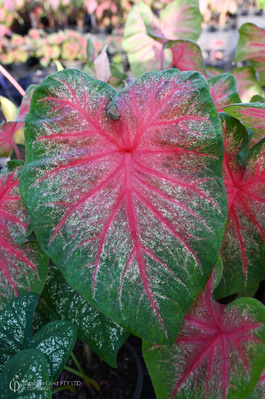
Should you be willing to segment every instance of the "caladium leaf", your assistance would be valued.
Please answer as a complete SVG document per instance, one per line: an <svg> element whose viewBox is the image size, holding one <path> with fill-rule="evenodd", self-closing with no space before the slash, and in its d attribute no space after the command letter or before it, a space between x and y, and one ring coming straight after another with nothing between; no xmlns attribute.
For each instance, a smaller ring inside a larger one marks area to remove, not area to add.
<svg viewBox="0 0 266 400"><path fill-rule="evenodd" d="M264 103L265 105L265 98L259 95L254 95L251 99L250 101L251 103L256 102Z"/></svg>
<svg viewBox="0 0 266 400"><path fill-rule="evenodd" d="M220 245L227 215L227 207L222 179L223 146L218 115L210 96L206 80L198 73L179 72L171 69L166 71L145 74L119 93L108 85L93 79L79 71L62 71L44 80L34 93L31 110L27 123L27 160L21 179L21 191L30 214L35 233L43 249L60 269L70 285L91 304L121 325L151 341L164 342L173 341L183 316L200 291L208 277ZM107 111L115 105L119 115L112 119ZM179 314L179 320L172 320L173 312Z"/></svg>
<svg viewBox="0 0 266 400"><path fill-rule="evenodd" d="M221 269L216 267L205 287L184 318L181 329L175 343L169 346L159 345L151 346L148 342L143 342L143 354L158 398L173 398L188 399L215 398L219 399L236 398L247 398L258 380L264 364L264 306L256 300L249 298L244 298L236 300L227 306L217 303L212 296L213 289L221 277Z"/></svg>
<svg viewBox="0 0 266 400"><path fill-rule="evenodd" d="M47 304L56 312L60 319L70 321L76 325L78 332L78 337L97 353L103 360L113 367L117 367L116 362L117 352L129 336L129 333L109 318L95 309L80 295L69 286L59 271L53 278L48 280L43 292ZM49 267L56 268L53 265Z"/></svg>
<svg viewBox="0 0 266 400"><path fill-rule="evenodd" d="M245 103L251 101L251 97L257 94L259 95L263 95L264 93L257 79L255 71L253 67L246 66L244 67L236 68L231 71L231 73L235 76L237 83L237 88L241 101Z"/></svg>
<svg viewBox="0 0 266 400"><path fill-rule="evenodd" d="M198 0L174 0L169 3L160 13L160 24L162 30L167 38L171 40L180 39L190 39L195 41L199 38L201 31L201 23L202 17L199 8Z"/></svg>
<svg viewBox="0 0 266 400"><path fill-rule="evenodd" d="M129 14L125 25L124 34L122 45L124 50L127 54L132 72L136 77L148 71L160 70L163 57L164 59L163 64L163 68L167 68L171 60L171 54L169 51L163 53L163 47L160 42L147 35L145 24L141 14L145 14L146 18L149 18L149 23L160 27L160 21L153 13L149 6L141 2L133 6Z"/></svg>
<svg viewBox="0 0 266 400"><path fill-rule="evenodd" d="M23 98L16 120L12 121L4 122L0 124L0 156L6 156L10 153L12 146L16 152L18 159L22 159L21 158L20 154L16 143L24 144L24 140L21 141L21 134L23 137L23 130L19 134L19 132L24 125L24 121L29 111L31 98L36 85L31 85L27 90Z"/></svg>
<svg viewBox="0 0 266 400"><path fill-rule="evenodd" d="M174 41L168 41L164 48L171 49L172 53L172 61L169 67L175 67L182 71L187 71L191 70L200 72L206 77L208 77L201 51L200 47L194 42L190 40L178 40Z"/></svg>
<svg viewBox="0 0 266 400"><path fill-rule="evenodd" d="M52 382L56 380L65 365L74 346L77 335L76 328L72 323L65 321L53 321L44 326L34 335L32 335L32 324L34 312L39 296L34 293L27 293L11 301L6 308L0 311L0 371L3 371L8 361L17 353L23 350L30 349L40 350L45 356L47 361L49 376Z"/></svg>
<svg viewBox="0 0 266 400"><path fill-rule="evenodd" d="M159 18L153 14L151 8L142 2L132 7L125 25L123 44L123 50L127 53L132 71L136 77L146 72L165 68L170 66L171 60L171 52L163 49L162 45L168 40L185 39L197 40L200 34L201 28L201 14L200 14L197 0L174 0L162 10ZM145 24L143 20L144 15Z"/></svg>
<svg viewBox="0 0 266 400"><path fill-rule="evenodd" d="M221 74L225 72L221 69L216 67L209 66L206 66L206 69L209 76L209 78L220 75Z"/></svg>
<svg viewBox="0 0 266 400"><path fill-rule="evenodd" d="M23 161L12 161L8 163L8 167L2 170L0 176L0 252L1 256L0 263L0 310L10 300L19 294L29 291L34 291L41 294L45 281L48 264L48 258L42 251L36 241L23 243L30 232L30 222L28 214L22 200L19 189L19 179L23 164Z"/></svg>
<svg viewBox="0 0 266 400"><path fill-rule="evenodd" d="M50 387L50 383L46 358L41 351L34 349L28 349L20 352L10 359L0 377L0 399L51 399L52 397Z"/></svg>
<svg viewBox="0 0 266 400"><path fill-rule="evenodd" d="M228 73L224 73L208 80L209 85L210 93L215 104L218 112L223 111L223 107L233 103L240 103L241 101L238 94L236 81L235 77Z"/></svg>
<svg viewBox="0 0 266 400"><path fill-rule="evenodd" d="M258 72L260 76L260 81L261 85L265 85L265 29L261 28L254 24L250 23L246 23L241 26L239 30L240 35L235 54L235 62L241 61L248 60L250 63Z"/></svg>
<svg viewBox="0 0 266 400"><path fill-rule="evenodd" d="M254 103L250 103L232 104L223 108L225 112L237 119L242 121L245 127L251 129L254 133L252 139L255 144L259 140L264 137L265 133L265 104L256 102Z"/></svg>
<svg viewBox="0 0 266 400"><path fill-rule="evenodd" d="M224 180L228 196L229 210L228 219L222 245L220 249L220 253L223 261L224 269L223 278L218 288L215 292L216 297L224 297L234 293L241 292L245 289L251 288L264 279L264 192L265 188L264 179L264 140L258 143L251 150L248 155L247 160L243 163L240 153L249 145L249 137L247 132L240 122L224 113L220 113L224 139L225 153L223 167Z"/></svg>

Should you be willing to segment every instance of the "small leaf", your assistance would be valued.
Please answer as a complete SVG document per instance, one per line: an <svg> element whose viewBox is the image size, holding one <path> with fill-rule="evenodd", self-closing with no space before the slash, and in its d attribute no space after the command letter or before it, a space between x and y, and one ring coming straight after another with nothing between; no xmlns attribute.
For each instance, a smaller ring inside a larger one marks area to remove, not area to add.
<svg viewBox="0 0 266 400"><path fill-rule="evenodd" d="M265 103L259 103L248 103L234 104L224 107L224 111L235 118L243 122L244 126L254 131L254 134L251 140L255 143L259 141L260 139L264 137L265 133Z"/></svg>
<svg viewBox="0 0 266 400"><path fill-rule="evenodd" d="M14 103L13 103L8 99L3 96L0 96L0 107L1 105L3 115L6 121L7 122L11 121L15 121L17 117L18 113L18 109L15 105Z"/></svg>
<svg viewBox="0 0 266 400"><path fill-rule="evenodd" d="M171 70L145 74L117 94L113 88L76 70L62 71L44 80L34 93L31 112L27 121L27 162L21 178L21 189L38 240L44 250L60 269L69 284L93 306L126 328L152 341L173 342L183 316L200 291L207 279L219 249L227 215L227 205L222 179L222 167L223 147L218 113L210 96L206 80L199 73ZM110 118L109 110L115 103L120 115L119 119ZM180 320L172 320L173 311L178 313Z"/></svg>
<svg viewBox="0 0 266 400"><path fill-rule="evenodd" d="M108 45L105 45L103 49L100 54L94 61L95 72L96 78L102 81L107 83L110 79L111 76L110 65L107 53L107 49Z"/></svg>
<svg viewBox="0 0 266 400"><path fill-rule="evenodd" d="M235 57L235 62L248 60L250 63L260 75L260 82L263 87L265 83L265 29L260 28L256 25L251 23L245 23L240 27L239 32L240 35L236 50Z"/></svg>
<svg viewBox="0 0 266 400"><path fill-rule="evenodd" d="M143 342L143 354L158 398L200 399L205 398L223 399L232 398L246 398L257 382L264 364L264 306L256 300L248 298L238 299L227 306L217 303L212 296L212 292L221 275L221 265L217 265L204 289L183 319L183 324L174 345L169 346L157 345L151 346L148 342Z"/></svg>
<svg viewBox="0 0 266 400"><path fill-rule="evenodd" d="M23 164L21 161L13 161L8 163L8 167L3 169L0 174L0 251L1 255L0 264L0 309L6 305L8 301L22 293L29 291L33 291L37 293L41 293L45 282L48 264L48 258L42 251L36 242L28 242L23 244L29 233L30 222L28 214L22 200L19 189L19 179Z"/></svg>
<svg viewBox="0 0 266 400"><path fill-rule="evenodd" d="M7 307L0 312L0 372L4 369L9 359L19 352L26 349L35 349L39 350L46 356L50 380L55 381L58 377L64 366L74 346L76 339L76 328L72 323L65 321L53 321L47 324L43 327L34 335L32 335L32 329L33 317L36 306L39 297L34 293L27 293L11 301Z"/></svg>
<svg viewBox="0 0 266 400"><path fill-rule="evenodd" d="M160 18L161 28L167 38L171 40L180 39L190 39L195 41L199 38L201 31L201 23L202 17L199 10L199 5L198 0L174 0L169 3L160 13Z"/></svg>
<svg viewBox="0 0 266 400"><path fill-rule="evenodd" d="M250 100L252 96L256 95L256 94L260 95L264 95L264 93L257 79L255 71L252 67L246 66L244 67L236 68L231 71L231 73L235 76L237 83L237 89L242 102L244 103L247 102L254 102Z"/></svg>
<svg viewBox="0 0 266 400"><path fill-rule="evenodd" d="M175 67L182 71L197 71L202 73L206 77L208 77L201 51L200 47L194 42L190 40L177 40L175 41L168 41L164 48L171 49L172 53L172 61L169 67Z"/></svg>
<svg viewBox="0 0 266 400"><path fill-rule="evenodd" d="M208 80L209 85L210 93L215 104L218 112L223 111L223 107L233 103L237 103L241 101L240 100L237 89L236 81L235 77L228 73L224 73Z"/></svg>
<svg viewBox="0 0 266 400"><path fill-rule="evenodd" d="M52 398L50 387L48 371L46 358L40 351L33 349L26 349L17 354L9 361L0 377L0 398L5 399L34 399L32 398L41 399Z"/></svg>
<svg viewBox="0 0 266 400"><path fill-rule="evenodd" d="M265 98L259 95L254 95L251 99L250 101L251 103L256 102L264 103L265 105Z"/></svg>
<svg viewBox="0 0 266 400"><path fill-rule="evenodd" d="M106 362L113 367L116 367L116 359L118 351L130 334L112 320L92 307L85 299L70 287L59 271L58 275L48 281L45 287L43 294L48 305L56 312L60 319L70 321L75 324L78 330L78 337L100 356Z"/></svg>
<svg viewBox="0 0 266 400"><path fill-rule="evenodd" d="M249 145L249 139L247 131L240 122L224 113L220 114L222 125L225 150L223 169L224 180L228 197L229 209L228 219L220 252L223 261L224 269L223 278L218 288L215 292L217 298L227 296L251 288L264 279L264 192L265 188L264 179L264 140L258 143L250 151L245 162L241 158L240 153Z"/></svg>

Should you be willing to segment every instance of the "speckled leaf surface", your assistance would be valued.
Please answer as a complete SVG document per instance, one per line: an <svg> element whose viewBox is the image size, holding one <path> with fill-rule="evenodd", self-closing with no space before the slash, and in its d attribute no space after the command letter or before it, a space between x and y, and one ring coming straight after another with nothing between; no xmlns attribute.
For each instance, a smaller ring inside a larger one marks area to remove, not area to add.
<svg viewBox="0 0 266 400"><path fill-rule="evenodd" d="M50 390L49 377L46 359L44 355L40 351L33 349L26 349L17 354L9 361L0 377L0 398L5 399L51 399L52 395Z"/></svg>
<svg viewBox="0 0 266 400"><path fill-rule="evenodd" d="M265 104L256 102L254 103L248 103L234 104L227 106L223 108L225 112L237 119L243 122L244 126L249 129L251 129L254 133L252 139L253 142L255 143L265 136Z"/></svg>
<svg viewBox="0 0 266 400"><path fill-rule="evenodd" d="M165 48L171 49L172 53L172 61L169 67L175 67L182 71L197 71L202 73L206 77L208 77L201 51L200 47L194 42L190 40L178 40L174 41L170 41L166 44Z"/></svg>
<svg viewBox="0 0 266 400"><path fill-rule="evenodd" d="M237 85L235 77L228 73L224 73L219 75L208 80L210 93L215 104L218 112L223 112L223 107L233 103L240 103L241 101L239 97L237 89Z"/></svg>
<svg viewBox="0 0 266 400"><path fill-rule="evenodd" d="M235 62L248 60L250 63L258 72L260 76L260 81L261 85L264 85L265 81L265 29L261 28L254 24L250 23L245 23L240 27L239 32L239 39L236 50L235 55Z"/></svg>
<svg viewBox="0 0 266 400"><path fill-rule="evenodd" d="M78 337L100 356L103 360L113 367L116 367L116 362L117 352L129 336L129 332L125 330L109 318L94 308L66 282L59 270L52 279L48 279L44 290L43 294L47 303L57 314L61 320L66 320L70 321L76 325L78 332ZM52 268L57 268L53 266Z"/></svg>
<svg viewBox="0 0 266 400"><path fill-rule="evenodd" d="M259 379L259 380L256 385L252 392L249 394L248 398L251 399L265 399L265 368L264 368Z"/></svg>
<svg viewBox="0 0 266 400"><path fill-rule="evenodd" d="M265 189L264 176L264 140L258 143L251 150L248 155L245 164L242 160L240 153L248 146L249 138L247 131L240 122L224 113L220 113L223 132L225 151L223 166L223 174L228 197L229 213L224 237L220 252L223 261L224 269L223 277L219 286L214 295L220 297L224 297L234 293L240 292L244 289L251 288L264 279L264 193Z"/></svg>
<svg viewBox="0 0 266 400"><path fill-rule="evenodd" d="M237 83L237 88L240 98L243 103L251 101L252 96L257 95L261 95L263 97L264 93L257 79L255 71L253 67L247 66L243 66L245 67L236 68L231 71L231 73L235 76Z"/></svg>
<svg viewBox="0 0 266 400"><path fill-rule="evenodd" d="M222 166L223 148L219 117L210 96L206 80L198 73L179 72L173 69L162 72L145 74L118 94L107 84L94 80L80 71L62 71L46 79L34 93L30 115L27 121L27 160L21 179L21 191L30 214L35 233L43 249L60 269L70 285L93 306L136 334L151 341L167 342L174 340L181 319L206 282L219 249L227 216L227 204L222 179ZM112 119L108 112L115 102L121 119ZM171 318L179 313L180 321Z"/></svg>
<svg viewBox="0 0 266 400"><path fill-rule="evenodd" d="M171 40L180 39L190 39L195 41L199 38L201 31L201 23L202 17L200 13L199 8L198 0L174 0L167 5L160 13L160 18L161 28L167 38Z"/></svg>
<svg viewBox="0 0 266 400"><path fill-rule="evenodd" d="M246 398L253 388L258 380L264 364L264 306L255 299L245 298L239 299L226 306L218 303L212 298L212 292L221 275L221 268L216 267L205 287L185 317L180 331L175 343L171 346L153 345L143 341L143 354L158 398L175 398L186 399L215 398L219 399L232 398Z"/></svg>
<svg viewBox="0 0 266 400"><path fill-rule="evenodd" d="M162 59L164 68L169 67L171 60L171 52L167 50L163 50L162 44L165 40L188 39L197 40L200 34L201 28L201 15L199 11L197 0L174 0L162 10L159 18L154 14L149 6L141 2L133 7L129 13L124 32L123 47L128 56L131 69L134 75L138 76L146 72L161 69ZM145 13L146 27L142 17ZM149 29L147 34L146 26Z"/></svg>
<svg viewBox="0 0 266 400"><path fill-rule="evenodd" d="M0 371L2 371L11 357L23 350L28 349L35 349L39 350L46 356L50 380L55 381L62 370L74 346L77 337L76 328L72 323L65 321L54 321L49 323L34 335L32 335L32 323L34 313L39 297L36 293L27 293L11 301L5 309L0 312Z"/></svg>
<svg viewBox="0 0 266 400"><path fill-rule="evenodd" d="M3 169L0 174L0 252L1 256L0 261L0 309L6 305L10 299L24 292L31 291L40 293L43 288L47 271L48 263L48 258L42 251L36 242L25 242L30 225L29 217L21 197L19 189L19 179L23 164L21 161L13 161L8 163L8 167Z"/></svg>

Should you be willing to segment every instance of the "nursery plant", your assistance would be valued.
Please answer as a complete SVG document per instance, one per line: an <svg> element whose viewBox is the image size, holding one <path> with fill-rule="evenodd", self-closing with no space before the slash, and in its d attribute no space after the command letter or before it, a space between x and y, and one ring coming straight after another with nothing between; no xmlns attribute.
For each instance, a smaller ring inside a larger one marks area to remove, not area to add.
<svg viewBox="0 0 266 400"><path fill-rule="evenodd" d="M177 0L167 5L157 19L143 2L134 7L132 13L141 7L148 12L139 15L141 34L157 48L156 69L132 47L137 45L129 18L125 31L124 48L128 50L132 71L137 77L119 91L104 81L108 62L106 48L98 58L91 52L91 75L83 71L71 69L59 71L28 91L22 104L30 104L25 121L15 116L12 123L25 122L25 158L12 155L14 129L7 139L10 159L0 175L0 398L52 398L51 388L63 369L70 371L67 360L70 355L78 368L71 370L88 385L98 391L100 386L83 371L72 352L77 336L111 366L116 366L117 352L131 333L142 339L144 358L158 398L263 398L264 336L264 306L254 297L264 277L264 155L263 120L265 107L262 90L254 68L262 70L262 60L251 61L247 71L255 84L252 89L242 81L241 69L235 74L212 72L205 65L199 46L194 42L201 31L197 3ZM174 24L165 28L164 17L170 9L175 11L174 23L180 31L172 35ZM182 36L178 18L194 21L185 32L195 31L192 37ZM240 35L237 53L243 55L246 44ZM0 142L6 137L0 130ZM241 99L251 93L244 104ZM6 109L12 106L5 100Z"/></svg>

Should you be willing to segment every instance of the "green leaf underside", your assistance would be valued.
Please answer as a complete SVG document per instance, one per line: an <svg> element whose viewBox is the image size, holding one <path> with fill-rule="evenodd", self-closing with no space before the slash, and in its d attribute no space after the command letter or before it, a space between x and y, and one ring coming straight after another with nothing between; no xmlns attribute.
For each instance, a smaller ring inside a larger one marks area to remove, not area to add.
<svg viewBox="0 0 266 400"><path fill-rule="evenodd" d="M149 6L141 2L133 7L130 12L125 26L123 44L123 50L127 53L132 71L136 77L148 71L152 71L160 69L162 56L164 59L164 68L169 67L171 60L171 53L168 51L163 51L162 45L165 41L164 37L169 40L186 39L197 40L201 31L201 17L197 0L174 0L161 11L159 18L154 14ZM148 22L145 27L141 14L145 14ZM146 27L147 26L150 36L147 34Z"/></svg>
<svg viewBox="0 0 266 400"><path fill-rule="evenodd" d="M224 182L227 191L229 208L228 219L220 252L223 262L224 268L224 272L222 280L218 288L215 292L216 297L224 297L251 288L264 279L264 206L265 198L264 193L265 189L264 176L264 140L256 144L249 153L246 161L244 164L239 154L249 145L249 137L247 131L240 122L224 113L220 114L222 124L225 152L223 167Z"/></svg>
<svg viewBox="0 0 266 400"><path fill-rule="evenodd" d="M251 23L246 23L241 26L239 30L239 39L236 50L235 57L235 62L241 61L248 60L251 65L259 73L261 86L265 84L265 30Z"/></svg>
<svg viewBox="0 0 266 400"><path fill-rule="evenodd" d="M200 47L194 42L190 40L178 40L174 41L170 41L166 44L165 48L171 49L172 53L172 61L169 68L175 67L182 71L196 71L201 72L207 79L208 75L205 66Z"/></svg>
<svg viewBox="0 0 266 400"><path fill-rule="evenodd" d="M53 398L50 389L50 383L46 358L39 350L33 349L28 349L22 351L14 356L8 363L5 368L4 371L0 377L0 398L5 399L48 399Z"/></svg>
<svg viewBox="0 0 266 400"><path fill-rule="evenodd" d="M237 83L237 88L240 98L243 103L250 102L248 101L252 102L254 101L250 99L255 95L259 95L263 96L264 92L261 87L257 79L255 71L252 67L246 66L244 67L236 68L231 71L231 73L235 76Z"/></svg>
<svg viewBox="0 0 266 400"><path fill-rule="evenodd" d="M47 271L48 263L48 258L41 250L39 246L36 242L28 242L23 244L27 234L30 223L29 217L21 197L19 189L19 179L23 164L21 161L11 161L8 167L1 170L0 179L0 281L0 309L4 307L11 299L22 293L29 291L33 291L40 293L43 288Z"/></svg>
<svg viewBox="0 0 266 400"><path fill-rule="evenodd" d="M235 118L243 122L245 127L254 131L253 138L252 136L252 140L255 144L257 142L265 136L265 104L256 102L257 103L250 103L232 104L228 106L224 107L224 111Z"/></svg>
<svg viewBox="0 0 266 400"><path fill-rule="evenodd" d="M233 103L237 103L241 101L240 100L237 89L236 81L235 77L228 73L224 73L208 80L209 85L210 93L215 104L218 112L223 112L223 107Z"/></svg>
<svg viewBox="0 0 266 400"><path fill-rule="evenodd" d="M248 298L239 299L227 306L217 303L212 297L212 292L221 275L221 266L215 268L203 291L184 318L181 329L174 345L169 346L157 345L151 346L148 342L143 342L143 354L155 388L157 398L178 398L182 399L217 398L246 398L253 389L259 379L264 363L264 307L256 300Z"/></svg>
<svg viewBox="0 0 266 400"><path fill-rule="evenodd" d="M112 320L92 307L84 298L71 288L60 273L48 282L44 290L43 294L47 303L57 314L61 320L69 320L77 326L78 336L81 340L87 344L106 362L113 367L117 367L116 362L117 352L129 336L129 332L126 331Z"/></svg>
<svg viewBox="0 0 266 400"><path fill-rule="evenodd" d="M58 377L64 366L74 346L76 339L76 328L72 323L64 321L54 321L49 323L34 335L32 335L32 324L34 312L39 298L37 294L33 293L27 293L13 300L5 309L0 312L0 371L3 371L7 363L15 354L27 349L35 349L41 351L46 358L47 362L50 380L55 381Z"/></svg>
<svg viewBox="0 0 266 400"><path fill-rule="evenodd" d="M118 94L108 85L93 79L81 72L72 70L60 72L46 79L35 92L26 131L27 160L21 179L21 191L30 214L35 233L41 246L60 269L70 285L99 310L136 334L153 342L166 342L173 341L183 316L200 291L208 277L219 248L227 215L227 206L222 179L223 146L218 115L209 93L206 80L198 73L181 73L176 70L145 74ZM110 118L108 111L115 101L121 118L116 120ZM175 314L180 315L180 321L171 318Z"/></svg>

